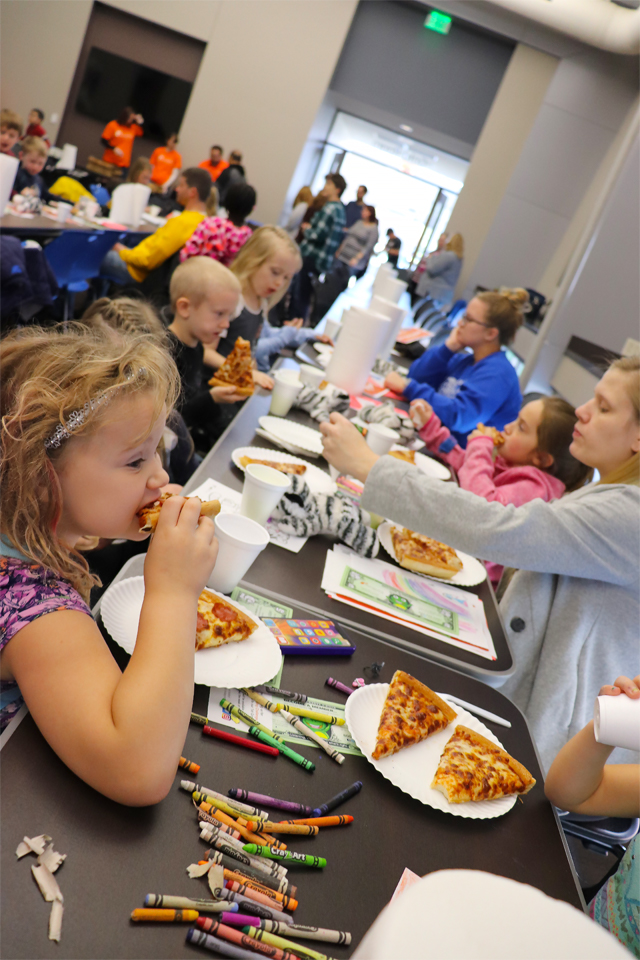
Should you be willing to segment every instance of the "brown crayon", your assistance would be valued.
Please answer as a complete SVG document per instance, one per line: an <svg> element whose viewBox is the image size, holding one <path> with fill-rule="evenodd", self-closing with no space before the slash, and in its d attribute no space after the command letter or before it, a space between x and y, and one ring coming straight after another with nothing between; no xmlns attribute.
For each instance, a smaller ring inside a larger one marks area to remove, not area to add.
<svg viewBox="0 0 640 960"><path fill-rule="evenodd" d="M180 756L179 763L179 767L186 770L191 773L196 774L200 771L200 766L194 762L190 761L186 758Z"/></svg>

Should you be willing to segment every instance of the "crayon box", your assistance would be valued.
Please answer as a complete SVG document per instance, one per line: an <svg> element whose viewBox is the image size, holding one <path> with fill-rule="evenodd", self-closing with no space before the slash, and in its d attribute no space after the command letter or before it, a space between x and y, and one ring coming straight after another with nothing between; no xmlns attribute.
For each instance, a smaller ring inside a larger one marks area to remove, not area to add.
<svg viewBox="0 0 640 960"><path fill-rule="evenodd" d="M303 655L348 656L354 653L356 648L351 642L342 635L336 624L329 620L312 620L276 619L264 618L263 621L275 636L284 655Z"/></svg>

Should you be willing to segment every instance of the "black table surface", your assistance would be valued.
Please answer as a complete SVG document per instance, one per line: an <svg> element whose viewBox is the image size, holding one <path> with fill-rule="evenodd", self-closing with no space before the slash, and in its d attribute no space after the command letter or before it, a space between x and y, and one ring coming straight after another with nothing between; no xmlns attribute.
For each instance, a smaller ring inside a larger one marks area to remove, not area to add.
<svg viewBox="0 0 640 960"><path fill-rule="evenodd" d="M271 544L260 554L246 575L245 580L277 598L293 597L322 614L354 625L371 635L473 674L490 683L498 683L513 672L513 659L490 582L486 580L480 585L468 589L482 599L498 659L492 661L363 611L329 598L321 587L327 549L335 542L328 536L311 537L297 555ZM190 479L185 490L191 492L207 479L212 478L238 491L242 489L243 473L232 463L231 454L235 448L249 445L273 449L277 459L277 448L267 440L254 434L260 417L268 413L270 396L260 391L250 398ZM300 410L292 409L287 418L317 428L318 424ZM321 458L311 462L326 469L326 461Z"/></svg>
<svg viewBox="0 0 640 960"><path fill-rule="evenodd" d="M197 725L190 725L183 754L202 766L197 777L179 771L169 796L155 807L128 808L108 800L78 779L54 754L28 715L3 747L0 792L2 807L2 956L8 958L168 958L204 955L185 943L186 924L135 924L129 920L131 909L143 906L146 893L207 897L206 881L187 878L186 866L203 858L207 846L200 840L190 796L179 788L180 778L192 779L220 792L237 787L313 805L321 804L358 779L364 784L361 792L335 811L356 817L350 826L323 830L316 838L295 838L289 848L327 857L326 869L290 868L289 879L298 886L297 922L351 931L354 940L349 948L305 940L306 945L337 958L348 957L392 894L405 866L419 875L450 868L479 869L527 883L578 908L585 908L555 813L545 798L537 755L524 716L500 692L468 676L389 646L352 628L344 629L358 649L350 658L285 657L282 686L328 700L344 702L344 695L324 685L330 675L348 684L374 661L386 661L380 679L388 683L395 669L403 669L435 688L482 706L511 721L511 730L487 723L504 745L539 781L505 816L489 820L464 819L428 807L401 792L361 757L348 756L341 767L314 747L297 748L317 765L312 775L282 757L275 759L205 737ZM31 876L32 855L16 861L15 850L22 837L49 834L67 859L56 875L66 903L60 945L47 940L49 910ZM206 714L209 688L196 686L193 709ZM295 617L311 618L309 609L292 602ZM154 749L153 717L149 717L149 751ZM120 649L110 644L122 666L127 661ZM274 820L287 816L271 810Z"/></svg>
<svg viewBox="0 0 640 960"><path fill-rule="evenodd" d="M90 233L96 230L111 230L116 234L127 233L144 237L154 232L158 228L152 225L143 223L138 227L129 229L95 226L68 221L63 224L48 217L40 215L29 218L8 214L0 217L0 233L11 235L21 238L50 239L58 236L68 230Z"/></svg>

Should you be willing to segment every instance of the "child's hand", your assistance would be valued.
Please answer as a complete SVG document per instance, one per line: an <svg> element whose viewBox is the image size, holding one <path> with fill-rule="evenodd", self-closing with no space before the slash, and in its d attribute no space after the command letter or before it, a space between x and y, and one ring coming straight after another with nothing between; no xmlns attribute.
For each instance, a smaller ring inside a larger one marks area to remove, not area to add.
<svg viewBox="0 0 640 960"><path fill-rule="evenodd" d="M396 393L403 394L404 391L409 381L396 372L390 372L385 379L384 386Z"/></svg>
<svg viewBox="0 0 640 960"><path fill-rule="evenodd" d="M422 429L430 420L434 412L432 407L425 399L418 399L411 402L409 410L410 417L415 426L418 430Z"/></svg>
<svg viewBox="0 0 640 960"><path fill-rule="evenodd" d="M467 438L469 442L477 437L486 436L490 437L496 447L501 446L504 442L504 435L494 427L488 427L480 423L479 423L474 431L471 432Z"/></svg>
<svg viewBox="0 0 640 960"><path fill-rule="evenodd" d="M235 386L231 385L226 386L218 386L214 387L209 390L211 396L215 403L230 404L242 401L246 399L246 396L238 391Z"/></svg>
<svg viewBox="0 0 640 960"><path fill-rule="evenodd" d="M274 386L274 381L271 377L264 373L255 369L252 371L254 383L258 386L266 390L272 390Z"/></svg>
<svg viewBox="0 0 640 960"><path fill-rule="evenodd" d="M334 344L333 340L329 336L325 334L319 334L314 339L318 342L325 343L333 346Z"/></svg>
<svg viewBox="0 0 640 960"><path fill-rule="evenodd" d="M623 693L634 700L640 698L640 674L632 680L625 676L621 676L616 679L613 685L606 685L601 688L599 692L599 696L617 696Z"/></svg>
<svg viewBox="0 0 640 960"><path fill-rule="evenodd" d="M453 352L457 352L463 349L464 345L460 339L460 328L456 326L451 333L445 342L446 347Z"/></svg>
<svg viewBox="0 0 640 960"><path fill-rule="evenodd" d="M214 522L206 517L200 518L201 501L196 497L186 499L175 495L166 501L162 507L155 532L147 553L144 569L145 589L147 593L156 592L164 596L186 591L197 599L204 588L215 564L218 550Z"/></svg>

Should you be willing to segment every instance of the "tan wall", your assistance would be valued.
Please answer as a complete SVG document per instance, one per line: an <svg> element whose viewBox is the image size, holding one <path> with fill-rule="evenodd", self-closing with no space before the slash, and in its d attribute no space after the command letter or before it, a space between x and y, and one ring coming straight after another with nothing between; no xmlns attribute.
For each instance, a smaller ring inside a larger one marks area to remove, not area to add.
<svg viewBox="0 0 640 960"><path fill-rule="evenodd" d="M559 59L519 43L513 54L474 151L465 182L448 225L448 233L461 232L465 243L465 256L457 291L463 290L473 270L506 189L543 102Z"/></svg>
<svg viewBox="0 0 640 960"><path fill-rule="evenodd" d="M28 113L34 107L42 109L46 115L45 127L53 144L56 138L92 8L92 0L2 0L0 17L1 32L0 81L2 92L2 107L13 109L26 121ZM52 114L58 114L58 122L52 122L50 118Z"/></svg>

